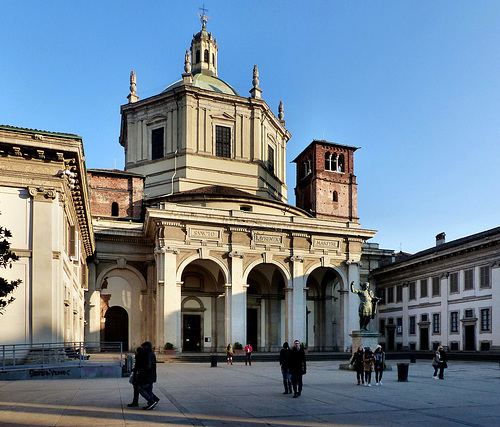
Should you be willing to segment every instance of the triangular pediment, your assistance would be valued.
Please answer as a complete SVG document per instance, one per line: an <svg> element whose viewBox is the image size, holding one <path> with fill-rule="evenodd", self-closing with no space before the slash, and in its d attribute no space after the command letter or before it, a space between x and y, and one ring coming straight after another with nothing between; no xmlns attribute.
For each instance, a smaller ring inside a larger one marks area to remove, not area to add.
<svg viewBox="0 0 500 427"><path fill-rule="evenodd" d="M225 112L221 114L215 114L211 115L212 120L213 119L226 120L230 120L234 121L235 120L235 116L231 115L228 113Z"/></svg>

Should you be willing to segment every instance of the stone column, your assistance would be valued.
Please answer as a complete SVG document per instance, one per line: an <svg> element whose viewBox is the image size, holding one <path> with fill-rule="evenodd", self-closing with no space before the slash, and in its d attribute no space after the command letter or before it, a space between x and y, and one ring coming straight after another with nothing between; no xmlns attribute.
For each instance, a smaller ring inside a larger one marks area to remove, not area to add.
<svg viewBox="0 0 500 427"><path fill-rule="evenodd" d="M289 336L289 342L292 343L296 339L304 343L306 339L306 294L307 290L304 276L303 265L305 258L298 256L293 256L289 258L292 265L292 279L291 277L293 291L292 314L293 319L291 332Z"/></svg>
<svg viewBox="0 0 500 427"><path fill-rule="evenodd" d="M232 251L228 254L231 261L231 279L232 309L231 307L232 315L232 343L239 342L245 346L246 341L246 331L247 309L247 291L248 285L243 283L243 259L246 255L237 251Z"/></svg>
<svg viewBox="0 0 500 427"><path fill-rule="evenodd" d="M182 282L178 282L176 278L177 274L177 256L179 250L169 247L165 249L164 276L164 295L163 300L164 340L162 346L167 342L171 342L177 350L182 348L181 336L182 321L181 306L182 302L181 295Z"/></svg>
<svg viewBox="0 0 500 427"><path fill-rule="evenodd" d="M350 284L353 280L355 284L355 288L359 288L360 280L359 262L346 262L347 268L347 276L348 280L346 292L344 295L347 299L347 303L345 306L344 316L346 320L344 325L343 340L343 345L344 349L352 346L352 342L348 335L353 331L359 331L359 307L360 301L358 296L350 291Z"/></svg>
<svg viewBox="0 0 500 427"><path fill-rule="evenodd" d="M53 270L53 254L52 239L54 232L53 228L56 223L53 219L53 202L56 196L55 190L40 188L29 188L29 194L33 198L32 207L32 269L31 298L33 302L30 312L30 338L25 339L27 343L33 340L40 342L57 342L63 340L63 336L58 336L57 330L56 315L57 310L63 308L54 307L57 297L57 291L61 292L61 289L55 289L60 284L54 283Z"/></svg>
<svg viewBox="0 0 500 427"><path fill-rule="evenodd" d="M448 296L449 290L449 274L450 273L446 272L441 274L439 279L440 287L441 311L441 331L440 329L442 340L441 344L449 351L449 316L450 318L449 309L449 300Z"/></svg>
<svg viewBox="0 0 500 427"><path fill-rule="evenodd" d="M165 289L164 285L165 267L165 248L161 247L158 247L155 252L156 274L156 314L157 318L155 332L155 339L154 346L157 347L166 342L164 338L164 305ZM149 297L151 299L153 298L151 289ZM145 336L149 336L147 330L145 335Z"/></svg>
<svg viewBox="0 0 500 427"><path fill-rule="evenodd" d="M225 292L225 340L224 347L228 345L228 343L232 342L232 309L231 311L232 305L232 290L230 284L224 284Z"/></svg>
<svg viewBox="0 0 500 427"><path fill-rule="evenodd" d="M97 276L97 266L100 260L96 259L88 265L89 272L88 283L89 288L86 294L87 302L86 306L87 314L86 312L87 319L85 335L85 341L92 342L100 342L100 303L101 305L100 289L97 289L98 285L96 282Z"/></svg>

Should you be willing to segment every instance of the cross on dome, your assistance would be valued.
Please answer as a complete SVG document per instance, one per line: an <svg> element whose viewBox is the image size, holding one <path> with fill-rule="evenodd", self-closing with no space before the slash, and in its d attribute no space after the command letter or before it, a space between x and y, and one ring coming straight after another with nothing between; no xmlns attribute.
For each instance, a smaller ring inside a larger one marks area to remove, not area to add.
<svg viewBox="0 0 500 427"><path fill-rule="evenodd" d="M206 9L204 3L202 8L198 8L204 13L201 15L198 13L196 14L200 17L202 25L202 29L205 29L206 25L207 22L210 17L205 15L205 12L208 12L208 9Z"/></svg>

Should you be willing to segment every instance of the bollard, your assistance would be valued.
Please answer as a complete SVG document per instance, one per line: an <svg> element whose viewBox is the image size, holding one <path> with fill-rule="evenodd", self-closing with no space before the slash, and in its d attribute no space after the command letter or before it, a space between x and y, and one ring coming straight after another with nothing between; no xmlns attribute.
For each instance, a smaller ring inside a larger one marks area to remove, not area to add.
<svg viewBox="0 0 500 427"><path fill-rule="evenodd" d="M217 355L211 355L211 367L217 367Z"/></svg>
<svg viewBox="0 0 500 427"><path fill-rule="evenodd" d="M397 363L398 378L398 382L404 382L408 381L408 376L409 364L407 363Z"/></svg>
<svg viewBox="0 0 500 427"><path fill-rule="evenodd" d="M130 374L132 371L134 364L134 356L131 354L127 354L125 364L124 371L126 374Z"/></svg>

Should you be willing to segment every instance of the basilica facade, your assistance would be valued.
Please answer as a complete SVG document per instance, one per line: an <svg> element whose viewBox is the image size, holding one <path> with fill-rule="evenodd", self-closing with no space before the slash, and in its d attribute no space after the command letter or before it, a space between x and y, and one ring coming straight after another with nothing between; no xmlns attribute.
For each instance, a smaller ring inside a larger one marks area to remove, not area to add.
<svg viewBox="0 0 500 427"><path fill-rule="evenodd" d="M184 69L180 79L155 96L140 100L136 74L131 72L129 102L121 108L120 142L125 152L125 170L87 170L96 250L89 265L88 290L86 294L86 340L91 341L122 341L128 350L149 339L158 350L169 343L179 352L210 352L223 350L228 343L250 343L257 351L277 351L283 342L298 339L314 351L348 350L351 345L350 333L358 327L358 297L349 292L349 282L364 280L360 262L363 243L375 235L374 231L361 228L357 214L356 178L354 174L354 147L314 139L294 161L297 165L296 207L287 203L286 164L286 146L291 136L285 126L283 103L278 106L276 115L262 98L258 68L254 67L248 96L242 96L229 84L219 78L217 41L206 28L206 19L202 16L202 29L194 36L184 59Z"/></svg>

